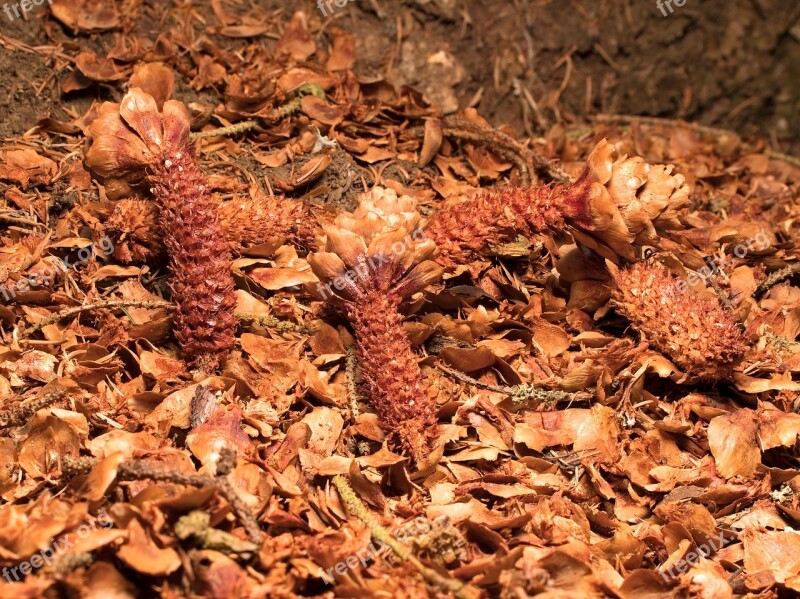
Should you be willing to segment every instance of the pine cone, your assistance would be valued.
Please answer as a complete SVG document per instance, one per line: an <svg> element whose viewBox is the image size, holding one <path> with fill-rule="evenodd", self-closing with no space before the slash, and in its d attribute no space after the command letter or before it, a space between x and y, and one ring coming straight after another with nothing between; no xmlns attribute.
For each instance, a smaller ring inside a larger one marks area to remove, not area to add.
<svg viewBox="0 0 800 599"><path fill-rule="evenodd" d="M159 221L160 217L157 206L152 201L137 199L116 201L112 214L98 228L99 237L107 237L113 244L113 257L123 263L146 263L152 261L164 252L161 229Z"/></svg>
<svg viewBox="0 0 800 599"><path fill-rule="evenodd" d="M243 247L262 244L274 239L282 239L300 249L306 251L314 246L316 235L316 221L306 205L301 201L278 196L260 195L254 198L235 199L223 203L220 208L222 223L227 232L227 237L232 243L235 250L239 250Z"/></svg>
<svg viewBox="0 0 800 599"><path fill-rule="evenodd" d="M671 166L646 164L640 157L612 159L614 148L603 139L588 157L586 168L580 178L572 185L513 187L485 193L468 200L443 207L431 218L426 232L441 250L439 262L448 268L471 261L486 253L490 246L514 241L518 235L532 236L536 234L561 230L566 224L576 239L612 261L619 255L629 259L636 258L632 243L657 245L658 232L681 227L676 212L688 204L689 189L681 175L673 175Z"/></svg>
<svg viewBox="0 0 800 599"><path fill-rule="evenodd" d="M407 196L399 197L390 189L376 188L364 196L356 212L340 214L326 230L327 238L325 251L311 254L308 260L321 283L318 288L324 296L345 309L356 333L363 378L379 418L388 433L390 444L401 447L418 462L425 458L436 430L436 405L423 379L417 360L403 326L399 306L403 300L438 279L443 269L430 259L435 255L437 246L418 229L420 218L415 201Z"/></svg>
<svg viewBox="0 0 800 599"><path fill-rule="evenodd" d="M184 106L176 101L167 101L160 115L153 98L135 87L127 93L120 104L104 103L97 118L88 129L91 146L86 155L86 164L116 190L129 189L147 183L159 203L164 240L170 259L173 298L177 305L175 334L191 364L208 372L217 368L235 343L234 331L236 327L234 285L230 269L231 258L228 243L220 223L218 211L194 156L194 147L188 142L189 118Z"/></svg>
<svg viewBox="0 0 800 599"><path fill-rule="evenodd" d="M253 199L232 200L219 204L220 224L233 251L239 252L245 247L263 244L276 239L281 239L306 252L315 245L316 233L316 220L303 202L281 197L259 196ZM114 245L114 257L123 263L149 263L165 252L158 205L146 200L118 200L115 205L112 214L99 228L100 235L109 237Z"/></svg>
<svg viewBox="0 0 800 599"><path fill-rule="evenodd" d="M565 187L533 186L529 188L509 188L487 192L467 201L451 203L436 212L425 231L441 251L437 261L448 269L479 258L492 246L515 241L518 235L532 236L540 232L563 229L564 225L563 210Z"/></svg>
<svg viewBox="0 0 800 599"><path fill-rule="evenodd" d="M614 286L612 300L615 306L650 343L656 349L667 356L685 372L701 380L720 380L729 376L746 349L743 335L730 311L724 309L717 299L705 299L684 280L676 277L660 264L636 263L620 271L610 264Z"/></svg>
<svg viewBox="0 0 800 599"><path fill-rule="evenodd" d="M565 199L565 218L571 226L571 232L577 240L613 261L619 255L631 260L636 258L632 243L658 245L659 233L682 227L677 212L689 204L690 190L682 175L672 173L673 165L650 165L640 157L623 157L613 160L615 148L605 140L601 140L587 159L587 165L581 176L567 191Z"/></svg>

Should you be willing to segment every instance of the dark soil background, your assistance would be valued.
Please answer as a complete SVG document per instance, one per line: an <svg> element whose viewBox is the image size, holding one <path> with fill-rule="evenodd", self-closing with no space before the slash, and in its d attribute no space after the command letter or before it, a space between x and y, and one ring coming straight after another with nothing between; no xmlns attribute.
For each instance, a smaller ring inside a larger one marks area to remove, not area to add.
<svg viewBox="0 0 800 599"><path fill-rule="evenodd" d="M791 153L800 149L800 3L777 0L692 0L665 17L652 0L516 0L512 2L480 0L351 1L324 24L319 8L312 2L252 0L238 5L243 12L256 5L275 19L304 8L311 22L326 28L338 27L357 35L358 71L365 76L384 76L393 83L413 85L448 113L473 105L495 125L508 124L523 133L540 134L555 122L602 114L645 115L685 119L767 138L774 149ZM109 99L116 91L94 86L88 96L76 92L62 97L59 87L73 65L54 48L49 60L22 50L16 42L45 47L67 38L60 24L46 17L46 4L23 20L0 17L0 136L20 135L43 116L68 117L61 105L81 115L93 98ZM218 23L210 2L150 2L126 1L122 14L138 16L130 24L134 33L153 39L165 28L163 20L185 19L186 26L206 30L213 40ZM88 38L85 45L99 52L111 41L111 33ZM197 98L187 85L178 85L175 96L184 101ZM235 13L237 3L231 1L225 9Z"/></svg>

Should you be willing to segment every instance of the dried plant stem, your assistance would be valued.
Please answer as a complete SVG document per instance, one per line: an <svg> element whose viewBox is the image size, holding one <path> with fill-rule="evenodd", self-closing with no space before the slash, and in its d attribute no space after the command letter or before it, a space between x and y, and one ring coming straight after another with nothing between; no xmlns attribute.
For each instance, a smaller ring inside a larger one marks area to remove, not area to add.
<svg viewBox="0 0 800 599"><path fill-rule="evenodd" d="M120 481L149 480L156 482L167 482L186 486L201 487L215 487L228 503L252 542L259 544L263 541L264 536L255 517L240 497L227 478L226 471L215 477L205 474L189 474L151 465L140 461L130 460L121 463L118 468L117 476ZM68 456L63 459L64 472L70 475L88 473L100 460L88 457L72 458Z"/></svg>
<svg viewBox="0 0 800 599"><path fill-rule="evenodd" d="M572 183L574 179L550 159L543 155L534 151L501 131L494 129L489 129L468 121L449 119L444 125L444 134L451 137L479 142L490 143L504 158L513 160L520 170L522 186L536 182L535 170L543 171L557 181Z"/></svg>
<svg viewBox="0 0 800 599"><path fill-rule="evenodd" d="M84 312L102 309L111 309L129 307L139 307L149 309L167 308L171 309L175 307L172 303L162 300L104 300L101 301L74 307L63 310L48 317L24 330L21 335L23 338L31 335L46 326L70 317Z"/></svg>
<svg viewBox="0 0 800 599"><path fill-rule="evenodd" d="M210 130L191 133L189 137L190 141L194 141L198 139L221 136L233 136L250 130L254 128L258 125L258 121L253 120L249 121L246 121Z"/></svg>
<svg viewBox="0 0 800 599"><path fill-rule="evenodd" d="M347 392L348 402L351 413L351 418L354 420L360 416L360 410L358 405L359 399L359 395L356 382L356 368L358 363L357 356L357 347L351 344L346 351L346 360Z"/></svg>
<svg viewBox="0 0 800 599"><path fill-rule="evenodd" d="M47 407L64 397L66 391L62 389L51 392L44 395L31 401L26 405L13 408L7 411L0 419L0 429L3 429L21 425L28 421L37 411Z"/></svg>
<svg viewBox="0 0 800 599"><path fill-rule="evenodd" d="M772 150L768 149L764 151L768 157L783 161L796 167L800 167L800 158L794 156Z"/></svg>
<svg viewBox="0 0 800 599"><path fill-rule="evenodd" d="M522 384L511 387L499 386L479 381L459 371L447 367L438 362L437 367L447 374L460 381L490 391L504 394L510 396L515 405L530 403L538 404L567 402L576 400L574 394L555 389L545 389L529 384Z"/></svg>
<svg viewBox="0 0 800 599"><path fill-rule="evenodd" d="M22 339L29 336L46 326L60 321L80 313L96 310L135 307L150 309L162 309L175 310L176 304L163 300L104 300L80 306L73 307L60 311L25 329L21 334ZM260 316L237 312L236 317L243 322L252 323L283 332L298 332L304 334L312 334L316 332L315 328L297 324L272 317Z"/></svg>
<svg viewBox="0 0 800 599"><path fill-rule="evenodd" d="M317 328L306 325L297 324L290 321L282 320L274 317L266 316L259 316L252 314L237 312L236 317L243 322L255 324L282 332L295 332L307 335L311 335L317 332Z"/></svg>
<svg viewBox="0 0 800 599"><path fill-rule="evenodd" d="M327 96L323 87L316 83L310 83L299 87L295 97L273 111L269 118L278 119L293 114L301 109L302 105L302 98L307 95L313 95L325 100ZM188 140L193 141L204 138L222 136L231 136L246 132L258 126L258 120L249 120L211 130L191 133Z"/></svg>
<svg viewBox="0 0 800 599"><path fill-rule="evenodd" d="M615 122L627 125L630 125L635 122L650 126L663 126L671 128L684 127L712 137L718 137L730 135L739 135L735 131L714 127L703 126L697 123L692 123L676 119L671 119L656 117L647 117L632 115L601 115L594 116L594 120L600 122ZM794 166L800 167L800 158L770 149L765 149L764 154L771 158L785 162Z"/></svg>
<svg viewBox="0 0 800 599"><path fill-rule="evenodd" d="M424 577L427 582L446 592L451 592L457 599L475 599L480 596L480 592L469 585L455 579L446 577L425 565L405 547L394 539L387 529L380 525L377 519L368 509L353 490L346 478L341 475L335 475L332 481L348 511L354 516L363 522L369 529L373 538L389 547L401 560L410 564Z"/></svg>
<svg viewBox="0 0 800 599"><path fill-rule="evenodd" d="M800 262L796 262L786 267L771 274L760 284L759 284L754 293L754 297L760 297L766 293L772 287L781 282L790 278L800 272Z"/></svg>
<svg viewBox="0 0 800 599"><path fill-rule="evenodd" d="M670 128L675 128L684 127L710 136L717 137L728 135L739 135L735 132L730 130L719 128L704 126L697 123L691 123L678 119L673 119L658 117L653 117L630 115L606 114L600 114L593 117L596 122L613 122L630 125L636 122L650 126L662 126Z"/></svg>

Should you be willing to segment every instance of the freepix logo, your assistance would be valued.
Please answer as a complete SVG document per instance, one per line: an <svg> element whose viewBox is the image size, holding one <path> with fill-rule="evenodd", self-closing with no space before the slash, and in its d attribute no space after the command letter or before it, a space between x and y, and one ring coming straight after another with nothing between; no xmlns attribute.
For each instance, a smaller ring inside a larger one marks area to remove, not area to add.
<svg viewBox="0 0 800 599"><path fill-rule="evenodd" d="M677 8L682 8L686 4L687 0L657 0L656 4L657 8L661 11L664 17L666 17L674 12L673 3Z"/></svg>
<svg viewBox="0 0 800 599"><path fill-rule="evenodd" d="M350 2L355 0L318 0L318 7L323 17L328 17L339 8L343 8Z"/></svg>
<svg viewBox="0 0 800 599"><path fill-rule="evenodd" d="M3 11L11 22L16 18L19 18L32 10L34 6L39 6L47 2L48 5L52 5L52 0L22 0L21 2L11 3L5 3L3 6Z"/></svg>
<svg viewBox="0 0 800 599"><path fill-rule="evenodd" d="M87 538L92 531L96 530L98 523L103 530L113 527L113 522L105 510L98 514L97 518L89 524L82 524L73 533L61 536L55 539L51 539L51 545L34 554L26 561L21 562L13 568L2 568L2 575L9 583L21 581L23 577L45 565L49 566L57 555L62 553L74 546L81 540Z"/></svg>

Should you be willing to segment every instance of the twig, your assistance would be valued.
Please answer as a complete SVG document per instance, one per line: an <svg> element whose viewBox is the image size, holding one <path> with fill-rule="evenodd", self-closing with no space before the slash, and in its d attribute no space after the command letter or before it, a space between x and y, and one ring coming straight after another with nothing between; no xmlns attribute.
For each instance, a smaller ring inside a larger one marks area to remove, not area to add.
<svg viewBox="0 0 800 599"><path fill-rule="evenodd" d="M295 93L295 97L273 111L265 118L268 120L276 120L292 114L298 111L302 108L302 100L304 96L311 95L318 97L322 99L327 99L325 91L323 87L316 83L308 83L300 86ZM258 120L249 120L211 130L191 133L189 137L190 141L210 137L236 135L253 129L259 125Z"/></svg>
<svg viewBox="0 0 800 599"><path fill-rule="evenodd" d="M598 114L591 118L598 122L616 122L629 125L635 122L650 126L664 126L670 128L684 127L710 136L717 137L728 135L738 135L735 131L719 128L704 126L697 123L691 123L678 119L672 119L657 117L651 117L631 115L603 114Z"/></svg>
<svg viewBox="0 0 800 599"><path fill-rule="evenodd" d="M24 330L21 334L21 338L26 338L44 327L83 312L104 309L112 309L130 307L138 307L148 309L157 309L161 308L171 310L175 309L175 304L162 300L105 300L66 309L51 315ZM250 315L245 313L237 313L236 315L241 321L253 323L283 332L298 332L304 334L312 334L317 331L312 327L301 325L271 317Z"/></svg>
<svg viewBox="0 0 800 599"><path fill-rule="evenodd" d="M766 149L765 153L768 157L783 161L796 167L800 167L800 158L794 156L779 152L770 149Z"/></svg>
<svg viewBox="0 0 800 599"><path fill-rule="evenodd" d="M355 378L357 363L356 347L352 345L347 348L346 353L347 396L352 418L354 420L358 418L360 414L360 410L358 405L359 399L359 395Z"/></svg>
<svg viewBox="0 0 800 599"><path fill-rule="evenodd" d="M539 170L545 172L554 179L563 182L574 182L573 178L551 160L543 155L536 152L502 132L496 129L484 127L471 122L455 119L449 119L443 123L442 131L444 135L448 137L490 145L501 157L514 163L520 174L520 182L523 187L538 182L535 170ZM425 128L415 127L407 130L407 134L417 137L423 137Z"/></svg>
<svg viewBox="0 0 800 599"><path fill-rule="evenodd" d="M301 325L288 321L266 316L258 316L246 313L236 313L237 318L244 322L255 324L276 330L282 332L295 332L307 335L311 335L317 332L317 328L306 325Z"/></svg>
<svg viewBox="0 0 800 599"><path fill-rule="evenodd" d="M499 386L479 381L459 371L449 368L438 362L438 368L453 377L461 381L489 391L506 394L511 397L514 404L519 405L527 403L542 404L575 401L575 396L570 393L556 389L546 389L529 384L522 384L511 387Z"/></svg>
<svg viewBox="0 0 800 599"><path fill-rule="evenodd" d="M7 411L0 419L0 429L3 429L21 425L28 421L36 412L54 403L66 395L66 390L61 389L46 394L41 397L35 399L23 406L18 406Z"/></svg>
<svg viewBox="0 0 800 599"><path fill-rule="evenodd" d="M227 470L223 469L219 476L214 477L206 474L189 474L151 465L137 460L130 460L120 463L117 472L117 478L121 481L127 481L147 479L157 482L167 482L180 485L198 487L215 487L228 503L252 542L259 544L263 541L263 534L255 517L239 496L227 478ZM73 458L66 456L62 460L64 473L72 475L86 473L97 464L99 460L87 457Z"/></svg>
<svg viewBox="0 0 800 599"><path fill-rule="evenodd" d="M233 136L250 130L254 128L258 125L258 121L253 120L249 121L246 121L210 130L191 133L189 137L190 141L194 141L198 139L221 136Z"/></svg>
<svg viewBox="0 0 800 599"><path fill-rule="evenodd" d="M623 124L630 125L635 122L650 126L663 126L671 128L685 127L713 137L719 137L727 135L733 135L740 136L734 131L721 128L704 126L697 123L688 122L678 119L670 119L658 117L648 117L632 115L607 115L601 114L593 117L595 121L602 122L617 122ZM771 158L785 162L794 166L800 167L800 158L770 149L765 149L764 154Z"/></svg>
<svg viewBox="0 0 800 599"><path fill-rule="evenodd" d="M76 314L97 309L110 309L126 307L139 307L151 309L164 308L174 308L174 304L161 300L105 300L102 301L66 309L54 314L27 328L20 334L23 338L31 335L47 325L52 324Z"/></svg>
<svg viewBox="0 0 800 599"><path fill-rule="evenodd" d="M241 498L239 494L230 482L227 475L236 467L236 451L231 448L225 447L220 450L220 458L216 465L216 481L219 491L230 505L248 535L249 539L258 545L264 541L264 534L255 516Z"/></svg>
<svg viewBox="0 0 800 599"><path fill-rule="evenodd" d="M724 291L716 280L710 277L707 280L711 286L717 296L720 303L724 308L734 314L736 311L726 292Z"/></svg>
<svg viewBox="0 0 800 599"><path fill-rule="evenodd" d="M759 284L754 293L754 297L760 297L775 285L787 279L800 272L800 262L796 262L782 269L772 273L763 281Z"/></svg>
<svg viewBox="0 0 800 599"><path fill-rule="evenodd" d="M332 481L348 511L350 513L363 522L369 529L373 539L388 546L401 560L410 564L431 584L444 591L452 593L457 599L477 599L480 595L479 591L469 585L455 579L446 577L425 565L405 547L396 541L391 535L386 528L380 525L377 519L366 507L354 491L347 480L341 475L335 475Z"/></svg>

